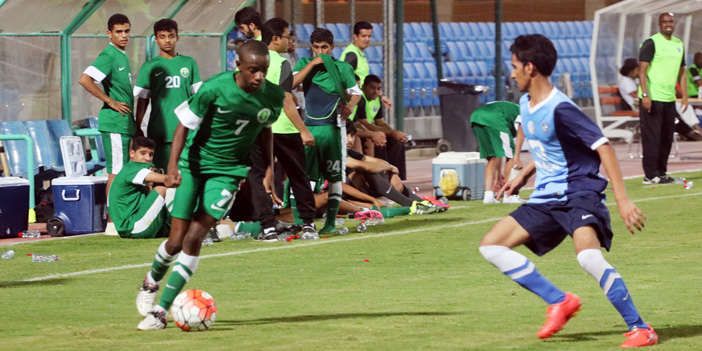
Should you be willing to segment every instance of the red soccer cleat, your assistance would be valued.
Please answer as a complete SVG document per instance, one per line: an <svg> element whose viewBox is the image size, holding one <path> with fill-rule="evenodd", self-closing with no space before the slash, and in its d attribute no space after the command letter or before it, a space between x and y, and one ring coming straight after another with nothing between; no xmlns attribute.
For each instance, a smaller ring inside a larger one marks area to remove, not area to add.
<svg viewBox="0 0 702 351"><path fill-rule="evenodd" d="M563 302L550 305L546 310L547 319L543 327L537 332L537 336L542 339L547 339L562 329L568 320L576 315L581 310L581 300L576 295L566 292L566 297Z"/></svg>
<svg viewBox="0 0 702 351"><path fill-rule="evenodd" d="M623 348L636 347L648 346L656 344L658 340L658 336L654 330L651 326L647 324L649 329L645 329L635 328L628 332L623 335L627 337L624 343L619 346Z"/></svg>
<svg viewBox="0 0 702 351"><path fill-rule="evenodd" d="M446 208L450 208L450 205L442 203L442 202L433 197L424 196L423 199L424 201L428 201L432 204L436 206L444 207Z"/></svg>

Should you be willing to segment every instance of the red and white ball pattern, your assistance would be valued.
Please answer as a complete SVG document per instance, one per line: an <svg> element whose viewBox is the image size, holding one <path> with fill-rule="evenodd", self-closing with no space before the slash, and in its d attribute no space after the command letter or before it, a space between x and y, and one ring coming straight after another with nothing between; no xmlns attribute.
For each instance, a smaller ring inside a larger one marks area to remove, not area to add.
<svg viewBox="0 0 702 351"><path fill-rule="evenodd" d="M203 331L209 328L215 321L217 310L215 302L211 295L201 290L191 289L181 292L175 299L171 308L171 315L175 324L184 331Z"/></svg>

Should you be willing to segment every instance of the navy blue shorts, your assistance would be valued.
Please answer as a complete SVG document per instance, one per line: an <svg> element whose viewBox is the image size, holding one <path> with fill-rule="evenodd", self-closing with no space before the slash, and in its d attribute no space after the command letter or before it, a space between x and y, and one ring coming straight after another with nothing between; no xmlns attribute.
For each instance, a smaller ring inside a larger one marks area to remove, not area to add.
<svg viewBox="0 0 702 351"><path fill-rule="evenodd" d="M525 245L538 256L542 256L556 247L569 235L571 236L576 229L585 226L592 226L596 231L601 246L609 251L613 235L610 225L610 214L604 203L606 198L603 194L593 193L588 193L570 199L564 202L558 201L543 203L528 203L521 206L510 214L529 234L531 238Z"/></svg>

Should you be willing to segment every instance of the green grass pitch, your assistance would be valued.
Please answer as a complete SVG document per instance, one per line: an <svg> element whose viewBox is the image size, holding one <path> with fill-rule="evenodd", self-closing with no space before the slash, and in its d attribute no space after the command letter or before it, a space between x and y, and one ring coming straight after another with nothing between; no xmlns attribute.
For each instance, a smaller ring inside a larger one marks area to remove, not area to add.
<svg viewBox="0 0 702 351"><path fill-rule="evenodd" d="M266 243L227 240L203 249L201 264L187 287L209 291L218 305L217 321L208 332L184 333L171 322L165 331L138 332L135 327L142 318L134 308L137 290L161 240L126 240L104 235L29 242L10 247L17 253L12 260L0 260L2 350L123 350L139 348L158 350L606 350L617 350L627 328L592 277L582 270L574 256L571 239L541 259L520 247L544 275L561 288L578 294L583 300L583 311L550 340L542 341L534 335L544 322L545 303L500 273L479 254L477 246L483 234L499 219L518 206L455 201L447 213L425 216L410 216L391 219L360 234L346 221L352 233L312 242ZM611 195L609 201L615 235L612 251L604 256L621 273L643 318L657 330L660 340L655 350L699 350L702 344L701 278L702 236L699 225L702 212L702 172L682 174L700 186L685 191L682 185L641 186L639 178L626 181L629 195L649 217L645 230L632 237L626 230ZM51 263L32 263L26 252L55 253L61 260Z"/></svg>

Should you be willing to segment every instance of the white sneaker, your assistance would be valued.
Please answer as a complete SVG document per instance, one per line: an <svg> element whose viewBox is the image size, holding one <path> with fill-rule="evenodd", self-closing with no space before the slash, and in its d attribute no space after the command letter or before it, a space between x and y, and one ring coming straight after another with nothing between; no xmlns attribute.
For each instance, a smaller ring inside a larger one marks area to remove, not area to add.
<svg viewBox="0 0 702 351"><path fill-rule="evenodd" d="M119 235L113 222L108 222L104 233L105 235L114 236L119 236Z"/></svg>
<svg viewBox="0 0 702 351"><path fill-rule="evenodd" d="M510 195L512 196L504 197L502 203L517 204L523 204L527 202L527 200L522 199L517 195Z"/></svg>
<svg viewBox="0 0 702 351"><path fill-rule="evenodd" d="M147 316L153 309L156 295L159 289L159 285L149 284L145 278L143 285L140 288L136 300L136 304L138 312L143 316Z"/></svg>
<svg viewBox="0 0 702 351"><path fill-rule="evenodd" d="M167 324L167 316L165 311L150 311L147 315L145 319L138 324L138 330L158 330L166 328Z"/></svg>
<svg viewBox="0 0 702 351"><path fill-rule="evenodd" d="M495 198L494 193L495 192L490 191L486 191L484 194L483 203L486 204L496 204L500 202Z"/></svg>

